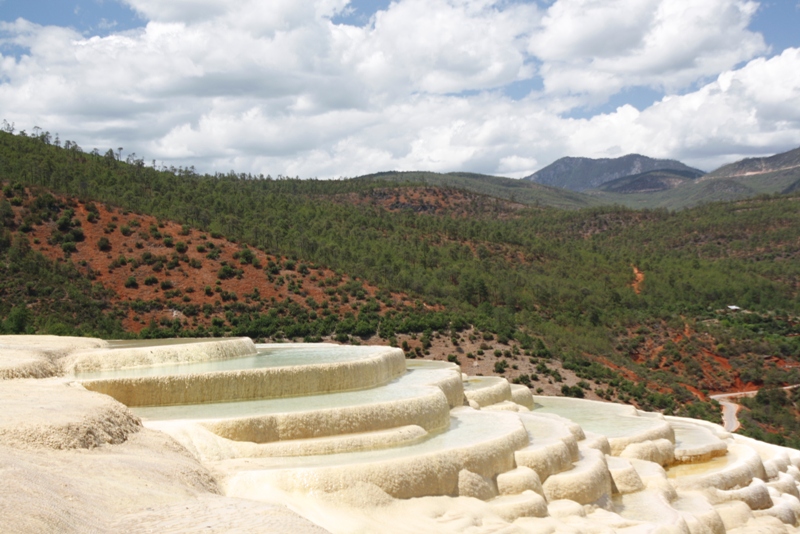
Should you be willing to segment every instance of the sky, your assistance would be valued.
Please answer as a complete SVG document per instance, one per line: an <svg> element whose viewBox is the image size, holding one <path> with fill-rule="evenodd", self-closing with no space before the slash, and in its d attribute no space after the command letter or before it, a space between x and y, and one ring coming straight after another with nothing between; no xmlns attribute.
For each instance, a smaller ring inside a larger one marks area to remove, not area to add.
<svg viewBox="0 0 800 534"><path fill-rule="evenodd" d="M631 153L675 159L707 171L744 157L770 155L800 146L800 0L257 0L0 0L0 118L19 131L46 131L77 143L86 151L123 147L123 154L168 166L193 166L199 171L313 178L340 178L390 170L465 171L522 178L564 156L615 157Z"/></svg>

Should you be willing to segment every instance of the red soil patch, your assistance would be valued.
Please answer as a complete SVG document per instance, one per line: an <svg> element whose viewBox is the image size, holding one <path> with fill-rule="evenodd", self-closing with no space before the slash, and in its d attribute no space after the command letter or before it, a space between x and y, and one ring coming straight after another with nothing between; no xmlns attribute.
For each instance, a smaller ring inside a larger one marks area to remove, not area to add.
<svg viewBox="0 0 800 534"><path fill-rule="evenodd" d="M606 358L601 356L593 356L594 359L603 365L607 367L620 373L626 379L637 383L640 379L638 375L629 369L618 366Z"/></svg>
<svg viewBox="0 0 800 534"><path fill-rule="evenodd" d="M268 254L252 247L253 264L244 264L233 255L246 248L222 238L214 238L209 233L193 229L184 230L179 224L96 204L98 216L95 222L89 222L89 213L85 204L59 198L74 210L73 220L78 223L85 236L83 241L76 244L76 251L66 255L59 244L49 244L50 237L58 233L55 221L34 226L28 235L31 246L52 260L72 262L78 270L115 293L111 304L140 301L161 303L161 309L136 313L132 309L122 320L124 329L137 333L152 321L180 319L187 327L210 326L212 318L224 316L223 305L235 302L251 305L259 302L268 304L288 300L321 314L324 310L309 304L306 300L313 299L318 304L326 302L331 313L341 316L349 312L357 313L357 307L364 303L350 296L345 303L339 296L326 294L326 289L334 289L351 281L350 277L306 262L307 274L297 272L303 262L297 261L293 269L287 269L287 258ZM182 305L211 306L213 310L207 318L202 312L188 319L176 308L175 303ZM217 276L224 264L241 271L240 275L222 280ZM392 305L398 307L414 305L407 296L394 293ZM264 268L271 261L281 266L271 283ZM366 298L375 296L378 288L362 282L361 286ZM108 250L100 250L98 244L102 237L108 240ZM151 265L144 262L147 253L159 259ZM181 255L175 248L180 241L188 247ZM211 250L219 250L219 258L213 259L206 257ZM24 215L25 207L15 207L19 221ZM151 225L162 235L158 239L150 234ZM126 287L126 281L133 276L136 287ZM155 277L156 283L147 286L145 279ZM380 301L380 315L389 308ZM130 230L129 236L122 235L123 226ZM172 237L172 246L166 244L166 237Z"/></svg>
<svg viewBox="0 0 800 534"><path fill-rule="evenodd" d="M706 398L704 394L698 389L690 385L686 384L682 384L683 386L684 387L692 393L701 400L706 400Z"/></svg>
<svg viewBox="0 0 800 534"><path fill-rule="evenodd" d="M723 369L727 371L732 369L732 367L727 359L706 349L702 349L703 354L712 359Z"/></svg>
<svg viewBox="0 0 800 534"><path fill-rule="evenodd" d="M778 368L786 370L800 367L800 363L793 362L789 362L777 356L772 356L765 359L765 362L773 364Z"/></svg>
<svg viewBox="0 0 800 534"><path fill-rule="evenodd" d="M645 276L643 272L639 270L637 266L633 265L632 267L634 275L634 280L631 285L631 286L636 294L641 294L641 286L644 282Z"/></svg>

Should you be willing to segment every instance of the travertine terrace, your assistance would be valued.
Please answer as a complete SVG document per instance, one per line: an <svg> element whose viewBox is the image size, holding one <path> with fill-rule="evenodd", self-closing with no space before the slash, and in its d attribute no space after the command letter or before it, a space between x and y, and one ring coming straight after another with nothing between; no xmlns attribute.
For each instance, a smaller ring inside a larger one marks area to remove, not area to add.
<svg viewBox="0 0 800 534"><path fill-rule="evenodd" d="M255 345L248 339L117 342L76 338L0 336L0 532L349 532L660 533L775 533L800 531L800 453L733 435L710 423L640 412L629 406L561 398L533 397L528 389L494 377L466 377L455 364L404 359L402 351L393 348L295 344Z"/></svg>

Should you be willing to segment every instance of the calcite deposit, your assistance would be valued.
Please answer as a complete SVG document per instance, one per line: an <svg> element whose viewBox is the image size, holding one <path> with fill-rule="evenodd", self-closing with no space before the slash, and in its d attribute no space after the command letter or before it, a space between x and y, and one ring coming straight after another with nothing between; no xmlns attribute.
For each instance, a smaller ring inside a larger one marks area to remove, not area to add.
<svg viewBox="0 0 800 534"><path fill-rule="evenodd" d="M404 359L402 351L385 347L287 344L255 345L248 339L123 342L42 336L0 336L0 532L251 532L622 533L731 534L797 532L800 515L800 452L734 435L711 423L641 412L629 406L561 398L533 397L529 389L492 377L468 377L454 364Z"/></svg>

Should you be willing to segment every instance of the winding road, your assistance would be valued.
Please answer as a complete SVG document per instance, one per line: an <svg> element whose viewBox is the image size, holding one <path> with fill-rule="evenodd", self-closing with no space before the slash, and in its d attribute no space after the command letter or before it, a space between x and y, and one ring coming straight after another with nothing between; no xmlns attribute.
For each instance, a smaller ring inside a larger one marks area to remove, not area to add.
<svg viewBox="0 0 800 534"><path fill-rule="evenodd" d="M719 402L722 407L723 425L724 429L729 432L734 432L739 429L741 425L737 417L737 413L741 407L738 403L728 400L745 396L754 396L758 390L750 392L739 392L724 394L710 395L711 398Z"/></svg>
<svg viewBox="0 0 800 534"><path fill-rule="evenodd" d="M719 402L723 409L723 424L725 431L734 432L739 429L741 425L736 415L741 407L738 403L730 401L730 399L737 399L743 397L753 397L757 394L759 390L752 390L754 391L737 392L722 394L710 395L711 398ZM784 387L781 389L788 390L800 387L800 384Z"/></svg>

